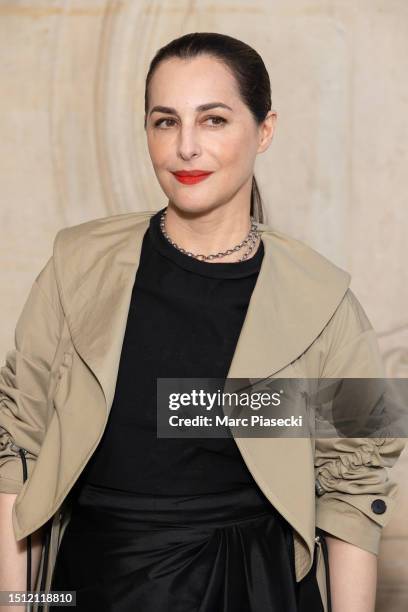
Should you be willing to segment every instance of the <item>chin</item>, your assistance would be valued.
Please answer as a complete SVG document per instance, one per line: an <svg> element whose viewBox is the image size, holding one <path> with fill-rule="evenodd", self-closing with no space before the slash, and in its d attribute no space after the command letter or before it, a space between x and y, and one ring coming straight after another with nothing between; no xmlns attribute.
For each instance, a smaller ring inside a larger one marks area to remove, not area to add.
<svg viewBox="0 0 408 612"><path fill-rule="evenodd" d="M193 202L184 202L170 198L169 199L169 206L177 211L181 214L188 215L205 214L216 208L216 205L203 204L200 202L195 203Z"/></svg>

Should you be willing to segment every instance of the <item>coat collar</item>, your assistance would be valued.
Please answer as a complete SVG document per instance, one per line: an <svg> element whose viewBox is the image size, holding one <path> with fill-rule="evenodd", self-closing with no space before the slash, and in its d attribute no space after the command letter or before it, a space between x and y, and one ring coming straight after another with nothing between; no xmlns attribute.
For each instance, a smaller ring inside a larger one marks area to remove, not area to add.
<svg viewBox="0 0 408 612"><path fill-rule="evenodd" d="M94 220L59 230L54 243L54 259L62 304L75 348L96 377L103 390L108 414L113 402L121 352L133 286L139 262L143 238L153 212L129 213ZM227 378L262 378L273 375L300 356L313 342L333 314L350 283L350 274L334 264L309 246L263 224L257 223L264 246L264 256Z"/></svg>

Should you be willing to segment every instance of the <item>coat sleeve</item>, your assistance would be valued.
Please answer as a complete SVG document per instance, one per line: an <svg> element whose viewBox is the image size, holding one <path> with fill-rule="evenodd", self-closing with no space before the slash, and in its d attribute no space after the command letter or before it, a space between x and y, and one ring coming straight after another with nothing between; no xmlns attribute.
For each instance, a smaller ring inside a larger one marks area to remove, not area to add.
<svg viewBox="0 0 408 612"><path fill-rule="evenodd" d="M23 475L22 462L19 449L25 449L26 453L28 476L30 476L41 447L50 414L52 403L48 401L48 391L52 364L58 345L63 318L54 272L53 258L51 256L34 281L16 324L14 339L16 344L13 349L7 352L4 365L0 369L0 493L19 493L23 485Z"/></svg>
<svg viewBox="0 0 408 612"><path fill-rule="evenodd" d="M315 439L316 517L316 526L328 533L372 553L378 555L382 530L389 521L397 499L398 487L387 471L392 467L405 447L406 438L378 438L334 438ZM320 337L322 366L321 378L385 378L385 371L381 358L376 334L364 310L352 291L348 289L335 313Z"/></svg>

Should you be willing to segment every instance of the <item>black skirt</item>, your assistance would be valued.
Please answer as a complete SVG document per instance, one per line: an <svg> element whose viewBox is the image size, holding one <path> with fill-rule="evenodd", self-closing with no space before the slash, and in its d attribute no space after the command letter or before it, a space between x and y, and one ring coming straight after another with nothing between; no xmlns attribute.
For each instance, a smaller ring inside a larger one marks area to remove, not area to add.
<svg viewBox="0 0 408 612"><path fill-rule="evenodd" d="M51 590L76 591L76 609L81 611L122 612L240 612L324 612L315 576L315 561L310 572L300 583L296 583L293 542L290 526L258 488L252 486L219 494L182 496L149 496L124 493L87 484L73 505L71 518L63 536L56 560ZM51 605L50 610L57 611L59 607Z"/></svg>

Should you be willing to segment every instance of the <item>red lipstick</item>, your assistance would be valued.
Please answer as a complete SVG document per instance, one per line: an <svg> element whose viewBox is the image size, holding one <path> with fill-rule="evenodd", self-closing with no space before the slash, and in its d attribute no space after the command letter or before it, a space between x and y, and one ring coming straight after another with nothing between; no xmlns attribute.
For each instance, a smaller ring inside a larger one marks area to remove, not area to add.
<svg viewBox="0 0 408 612"><path fill-rule="evenodd" d="M202 170L195 170L193 171L178 171L172 173L178 181L184 184L194 184L199 182L203 180L213 173Z"/></svg>

